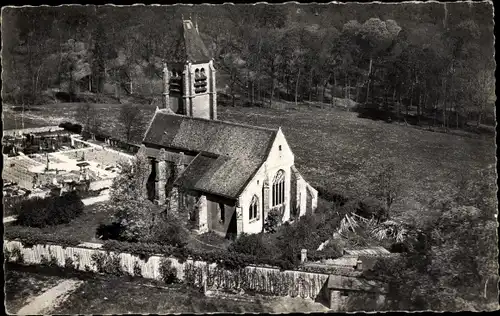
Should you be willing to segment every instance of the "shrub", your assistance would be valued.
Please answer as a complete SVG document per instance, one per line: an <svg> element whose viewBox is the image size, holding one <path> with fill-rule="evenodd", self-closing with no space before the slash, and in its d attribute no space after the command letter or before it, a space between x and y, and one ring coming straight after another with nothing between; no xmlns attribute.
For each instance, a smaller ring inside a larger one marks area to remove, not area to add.
<svg viewBox="0 0 500 316"><path fill-rule="evenodd" d="M152 238L157 243L164 245L169 245L181 248L187 246L188 235L187 231L183 227L181 222L169 216L169 219L165 220L161 220L157 223L153 229Z"/></svg>
<svg viewBox="0 0 500 316"><path fill-rule="evenodd" d="M64 267L67 269L74 269L74 262L72 258L70 257L66 257L65 260Z"/></svg>
<svg viewBox="0 0 500 316"><path fill-rule="evenodd" d="M104 271L105 273L119 276L124 274L121 264L121 260L120 255L116 254L112 255L108 255L105 262Z"/></svg>
<svg viewBox="0 0 500 316"><path fill-rule="evenodd" d="M96 252L91 255L92 264L96 267L97 272L104 273L104 268L106 259L106 255L105 254L100 252Z"/></svg>
<svg viewBox="0 0 500 316"><path fill-rule="evenodd" d="M373 218L378 221L384 221L388 219L388 213L386 208L383 203L379 200L374 198L366 198L359 200L351 200L343 206L343 214L353 213L363 217L369 219Z"/></svg>
<svg viewBox="0 0 500 316"><path fill-rule="evenodd" d="M14 262L16 262L20 264L23 264L24 262L24 257L20 248L19 247L15 247L10 253L11 257L15 257Z"/></svg>
<svg viewBox="0 0 500 316"><path fill-rule="evenodd" d="M388 219L389 214L386 208L380 200L373 198L365 198L359 202L359 206L357 215L359 215L368 219L373 218L379 221L384 221Z"/></svg>
<svg viewBox="0 0 500 316"><path fill-rule="evenodd" d="M313 261L318 261L324 259L333 259L341 257L343 254L343 250L341 246L336 243L330 240L330 241L322 250L318 251L308 251L307 258L308 256L308 260Z"/></svg>
<svg viewBox="0 0 500 316"><path fill-rule="evenodd" d="M342 194L329 189L322 186L316 186L316 188L319 197L331 202L338 203L341 205L345 204L348 200L348 198Z"/></svg>
<svg viewBox="0 0 500 316"><path fill-rule="evenodd" d="M75 192L70 192L59 196L55 196L44 198L35 198L21 201L18 207L18 214L17 223L23 226L38 227L43 227L51 225L56 225L70 222L73 219L79 216L83 212L84 204Z"/></svg>
<svg viewBox="0 0 500 316"><path fill-rule="evenodd" d="M121 226L119 237L118 239L133 242L144 241L151 240L152 233L152 229L154 226L154 211L152 203L150 201L136 200L131 200L129 201L117 201L115 205L117 210L115 215L115 222Z"/></svg>
<svg viewBox="0 0 500 316"><path fill-rule="evenodd" d="M114 255L107 254L100 252L96 252L98 253L93 253L91 257L92 261L96 268L99 273L103 273L115 275L124 275L121 265L121 261L120 256L116 254Z"/></svg>
<svg viewBox="0 0 500 316"><path fill-rule="evenodd" d="M116 222L115 222L108 224L102 223L97 227L96 232L96 237L103 240L113 239L117 240L120 239L120 236L123 228L121 224Z"/></svg>
<svg viewBox="0 0 500 316"><path fill-rule="evenodd" d="M19 214L20 205L23 200L27 199L31 192L29 190L22 196L4 197L3 202L4 212L4 216L16 215Z"/></svg>
<svg viewBox="0 0 500 316"><path fill-rule="evenodd" d="M260 257L270 257L273 250L269 249L269 246L264 242L262 234L252 234L248 235L243 233L230 245L228 250L234 252Z"/></svg>
<svg viewBox="0 0 500 316"><path fill-rule="evenodd" d="M78 124L74 124L70 122L64 122L60 124L59 123L59 127L63 128L68 131L78 134L80 134L82 131L82 125Z"/></svg>
<svg viewBox="0 0 500 316"><path fill-rule="evenodd" d="M138 262L139 261L135 261L134 263L133 270L134 276L142 277L142 270Z"/></svg>
<svg viewBox="0 0 500 316"><path fill-rule="evenodd" d="M177 283L177 269L174 267L172 267L172 262L168 259L162 258L160 262L159 270L161 277L164 282L168 284Z"/></svg>
<svg viewBox="0 0 500 316"><path fill-rule="evenodd" d="M265 218L264 228L265 232L269 233L273 233L276 232L276 228L281 224L281 219L282 217L278 209L273 209L271 210L270 210L266 219Z"/></svg>

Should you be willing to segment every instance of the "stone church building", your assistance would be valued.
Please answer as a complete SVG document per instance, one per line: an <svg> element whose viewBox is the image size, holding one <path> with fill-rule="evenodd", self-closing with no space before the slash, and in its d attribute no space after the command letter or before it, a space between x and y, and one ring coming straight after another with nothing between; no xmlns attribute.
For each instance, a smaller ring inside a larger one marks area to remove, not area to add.
<svg viewBox="0 0 500 316"><path fill-rule="evenodd" d="M294 156L280 128L271 129L217 120L216 72L210 55L192 21L183 19L181 34L175 46L166 59L163 79L164 87L162 108L157 108L143 139L141 149L148 157L151 163L151 174L148 181L148 193L150 199L161 205L167 204L170 211L185 215L191 226L200 233L211 231L227 237L233 237L243 233L258 233L263 231L265 219L270 211L277 212L284 223L316 210L317 204L317 191L305 181L294 165Z"/></svg>

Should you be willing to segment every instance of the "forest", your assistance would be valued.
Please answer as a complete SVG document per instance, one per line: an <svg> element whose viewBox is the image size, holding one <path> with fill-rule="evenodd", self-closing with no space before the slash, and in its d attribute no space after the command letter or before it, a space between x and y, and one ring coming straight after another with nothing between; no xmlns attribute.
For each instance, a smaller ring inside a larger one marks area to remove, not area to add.
<svg viewBox="0 0 500 316"><path fill-rule="evenodd" d="M5 103L16 105L40 105L57 102L134 103L153 103L161 94L162 63L173 46L171 33L181 32L181 20L191 18L199 27L199 31L215 61L221 103L233 106L251 105L272 107L277 101L334 103L339 99L352 99L368 116L419 124L438 125L446 128L478 127L483 124L494 125L495 82L494 78L493 7L489 2L433 3L307 5L303 4L269 5L123 6L5 7L2 11L2 50L3 82L2 97Z"/></svg>

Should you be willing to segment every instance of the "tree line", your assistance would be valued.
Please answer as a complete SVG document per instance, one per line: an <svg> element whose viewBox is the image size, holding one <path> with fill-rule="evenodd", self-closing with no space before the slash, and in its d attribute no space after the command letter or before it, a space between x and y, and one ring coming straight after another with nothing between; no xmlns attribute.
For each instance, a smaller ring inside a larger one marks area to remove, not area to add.
<svg viewBox="0 0 500 316"><path fill-rule="evenodd" d="M161 93L161 62L174 48L173 34L181 31L181 18L190 18L198 25L202 37L213 55L218 72L218 81L222 101L234 106L240 104L271 106L281 101L335 103L340 99L351 99L367 109L380 112L388 119L441 125L447 128L463 127L472 120L477 126L492 118L494 98L494 75L492 5L485 2L474 3L374 4L303 5L298 4L276 5L247 5L135 7L83 6L32 8L9 8L3 11L6 38L4 50L4 101L20 104L41 104L55 98L64 98L69 101L117 102L133 97L149 103Z"/></svg>

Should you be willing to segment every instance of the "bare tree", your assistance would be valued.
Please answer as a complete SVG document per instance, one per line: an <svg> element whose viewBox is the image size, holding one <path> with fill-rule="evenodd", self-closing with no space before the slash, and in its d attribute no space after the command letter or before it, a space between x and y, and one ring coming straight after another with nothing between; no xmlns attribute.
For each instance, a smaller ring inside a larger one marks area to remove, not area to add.
<svg viewBox="0 0 500 316"><path fill-rule="evenodd" d="M79 105L76 111L76 119L82 123L85 131L94 135L98 133L100 129L102 123L97 110L94 106L88 103L84 103Z"/></svg>
<svg viewBox="0 0 500 316"><path fill-rule="evenodd" d="M138 129L140 125L140 121L141 115L140 108L136 105L130 104L126 104L121 106L119 119L120 120L121 128L124 137L126 138L127 142L131 141L134 134Z"/></svg>
<svg viewBox="0 0 500 316"><path fill-rule="evenodd" d="M372 180L374 195L380 200L384 203L389 217L391 207L396 200L401 196L403 184L401 168L394 162L390 161L383 164L379 172L377 172L375 176Z"/></svg>

